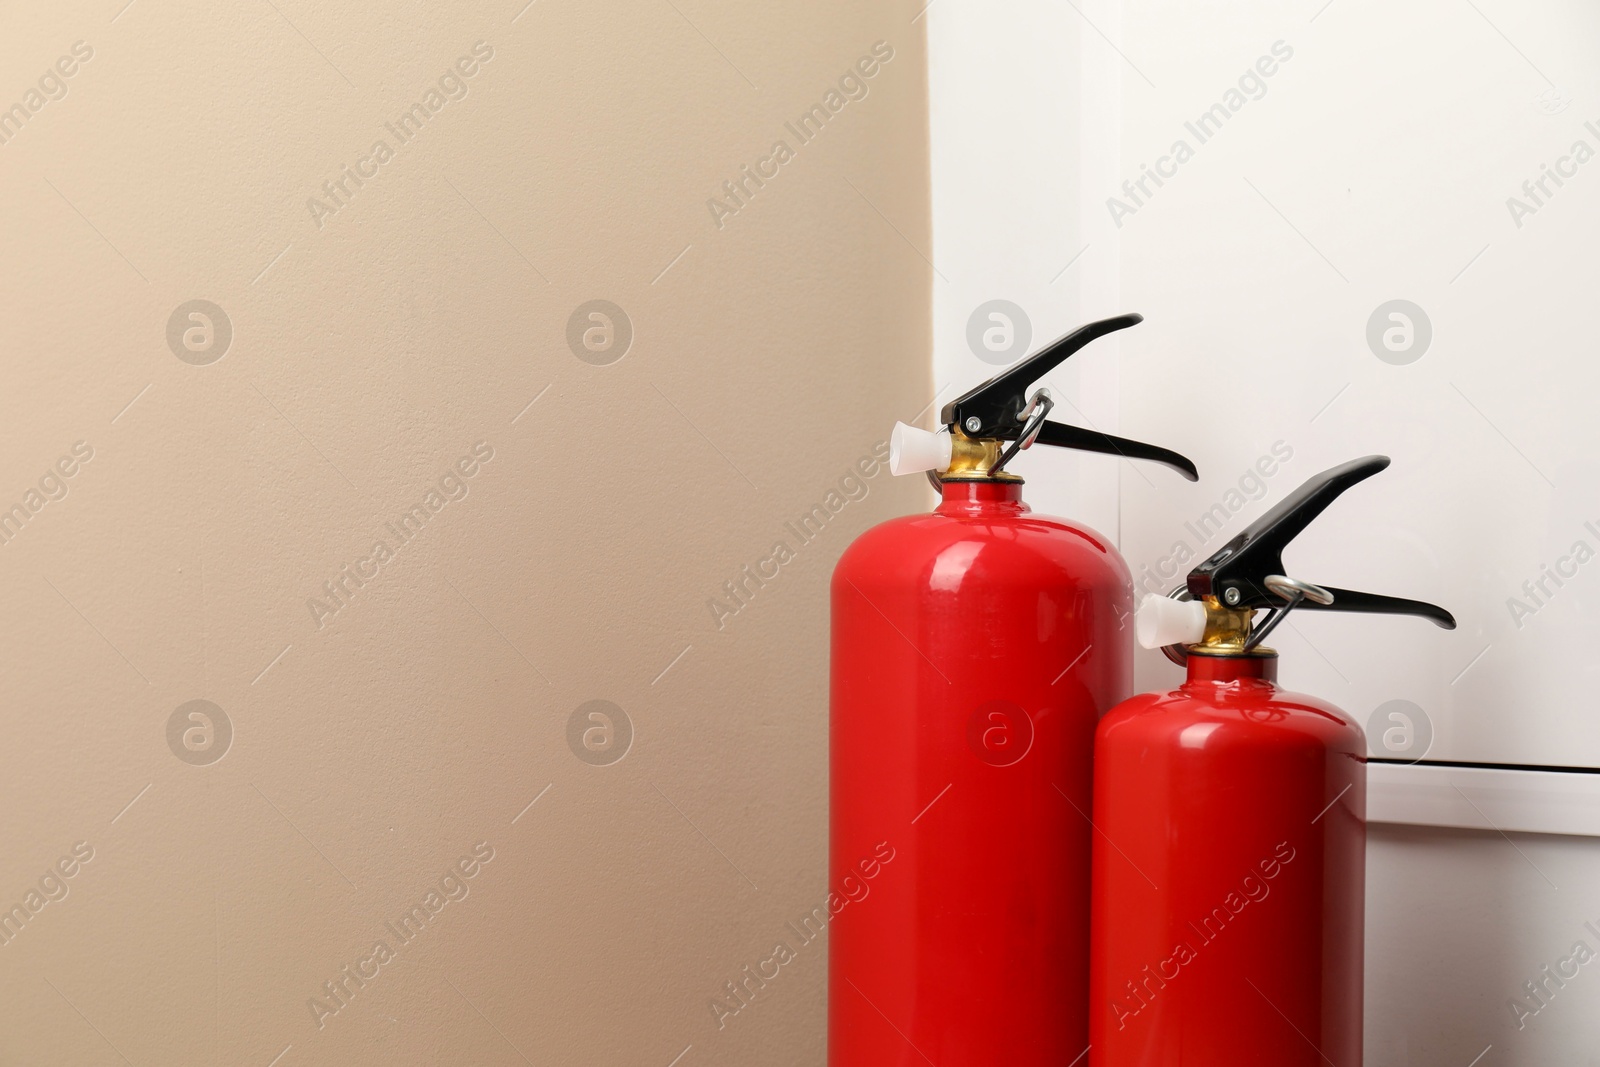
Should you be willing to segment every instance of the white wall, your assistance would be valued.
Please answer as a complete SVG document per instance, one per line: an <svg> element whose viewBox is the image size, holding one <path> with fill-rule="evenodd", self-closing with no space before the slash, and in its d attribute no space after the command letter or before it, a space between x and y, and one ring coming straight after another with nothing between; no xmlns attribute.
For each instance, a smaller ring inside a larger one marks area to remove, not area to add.
<svg viewBox="0 0 1600 1067"><path fill-rule="evenodd" d="M1581 539L1600 552L1600 468L1586 404L1600 382L1588 340L1600 162L1589 163L1517 227L1505 201L1580 138L1600 152L1600 62L1600 13L1570 0L1533 9L1484 3L1389 6L1355 0L1186 4L1106 1L1075 4L932 4L929 14L935 260L947 279L934 287L936 383L954 382L945 399L993 372L967 345L967 319L983 301L1006 298L1027 311L1037 344L1094 317L1139 310L1148 322L1088 349L1050 383L1097 426L1184 451L1201 466L1198 486L1155 468L1036 449L1018 460L1035 507L1077 517L1114 536L1145 587L1165 590L1229 535L1312 474L1357 455L1389 453L1395 465L1342 499L1286 553L1294 573L1311 581L1439 601L1458 615L1460 629L1445 633L1420 620L1301 615L1278 632L1285 683L1325 696L1366 720L1390 701L1404 700L1433 760L1600 767L1600 722L1589 711L1600 662L1590 651L1600 599L1600 562L1590 563L1518 621L1506 602ZM1483 1065L1581 1063L1593 1053L1600 980L1588 969L1520 1031L1506 1002L1600 917L1600 855L1586 785L1526 772L1375 768L1387 821L1374 825L1369 858L1368 1063L1464 1067L1492 1044ZM1397 298L1421 306L1432 328L1428 349L1377 353L1367 342L1368 319ZM1205 144L1186 129L1281 40L1271 75ZM1133 200L1120 189L1181 140L1195 151L1172 177ZM1184 526L1219 503L1231 514L1222 535L1194 535ZM1141 657L1141 689L1175 680L1177 670L1154 654ZM1562 829L1570 835L1496 833L1506 818L1523 830ZM1261 486L1244 475L1269 456Z"/></svg>
<svg viewBox="0 0 1600 1067"><path fill-rule="evenodd" d="M1543 163L1560 164L1578 140L1600 153L1600 113L1583 110L1600 69L1582 45L1600 39L1600 17L1576 3L1547 10L1540 20L1423 5L1389 17L1353 1L1288 14L1266 5L1107 4L930 7L936 263L936 374L956 392L989 370L968 347L967 320L986 301L1005 298L1027 313L1036 345L1085 320L1127 309L1146 313L1148 323L1087 350L1049 381L1089 423L1179 448L1201 464L1202 482L1190 486L1158 470L1096 458L1026 455L1017 469L1036 476L1032 499L1116 534L1146 589L1168 589L1202 555L1310 474L1354 456L1383 451L1395 466L1352 493L1295 544L1288 561L1306 579L1437 600L1458 614L1461 629L1447 634L1412 620L1302 616L1281 631L1285 678L1368 715L1393 699L1414 703L1432 732L1432 759L1600 767L1600 722L1584 710L1600 670L1587 648L1600 606L1600 476L1586 404L1600 377L1587 353L1587 258L1600 226L1586 164L1535 213L1514 220L1506 202ZM1368 322L1395 299L1420 306L1431 341L1381 359L1368 344ZM1188 127L1262 62L1270 70L1204 143ZM1249 472L1276 447L1291 458L1257 481ZM1221 504L1227 529L1195 534L1197 519ZM1149 165L1177 173L1129 195ZM1548 564L1572 576L1529 591ZM1119 466L1118 518L1102 479ZM1180 165L1165 161L1181 139L1193 155ZM1172 677L1158 659L1142 681Z"/></svg>
<svg viewBox="0 0 1600 1067"><path fill-rule="evenodd" d="M928 10L934 223L934 372L942 404L999 370L974 353L966 338L970 319L984 305L999 298L1022 310L1014 325L1032 334L1032 349L1090 320L1120 313L1116 232L1092 207L1090 193L1112 174L1110 155L1083 153L1083 144L1115 143L1115 72L1069 5L1021 4L1000 7L936 1ZM1029 478L1028 500L1039 511L1070 516L1114 537L1117 532L1115 461L1040 447L1018 457L1011 468ZM1075 356L1043 381L1059 402L1055 417L1114 432L1117 426L1116 371L1120 337L1113 334Z"/></svg>
<svg viewBox="0 0 1600 1067"><path fill-rule="evenodd" d="M1600 119L1600 12L1572 1L1521 9L1508 3L1378 5L1320 0L1290 9L1264 3L1126 4L1121 47L1156 86L1123 67L1122 160L1116 184L1089 193L1109 219L1108 197L1121 196L1137 213L1121 217L1123 297L1151 321L1126 343L1120 394L1128 430L1160 426L1201 463L1200 486L1156 487L1123 475L1124 548L1137 571L1169 555L1176 542L1207 550L1185 526L1219 501L1276 441L1294 451L1258 501L1238 496L1231 531L1314 471L1365 453L1390 454L1393 468L1351 492L1293 545L1285 562L1306 580L1436 600L1458 614L1461 629L1449 634L1413 620L1302 616L1280 631L1285 679L1366 716L1389 700L1413 701L1433 725L1432 759L1600 767L1600 722L1587 709L1600 669L1590 650L1600 609L1600 564L1566 567L1578 573L1532 614L1514 620L1506 602L1580 540L1600 551L1600 471L1589 405L1600 378L1592 353L1590 255L1600 232L1600 162L1585 166L1535 215L1513 222L1506 199L1581 139L1600 152L1600 139L1584 122ZM1431 325L1431 344L1382 360L1367 343L1368 318L1397 298L1419 305ZM1204 144L1188 127L1277 47L1274 72ZM1183 140L1195 155L1140 204L1117 188Z"/></svg>
<svg viewBox="0 0 1600 1067"><path fill-rule="evenodd" d="M1540 17L1428 4L1392 13L1344 0L1288 14L1269 4L930 6L936 262L936 374L959 390L989 368L968 349L967 318L987 300L1009 299L1031 318L1035 345L1091 317L1138 309L1148 323L1080 354L1054 381L1094 424L1179 448L1201 464L1202 482L1191 486L1158 471L1094 458L1023 457L1036 504L1069 511L1116 535L1146 588L1165 589L1227 536L1194 524L1220 504L1233 531L1310 474L1357 455L1386 452L1395 466L1351 494L1296 543L1288 562L1310 580L1438 600L1457 614L1461 629L1448 634L1411 620L1301 617L1281 631L1285 678L1368 715L1392 699L1414 703L1431 730L1433 759L1600 767L1600 722L1584 710L1600 670L1587 648L1600 607L1600 471L1586 407L1600 374L1587 352L1587 256L1600 232L1600 176L1591 190L1587 163L1534 214L1513 219L1507 200L1546 163L1559 166L1578 140L1600 153L1600 111L1584 110L1600 75L1593 53L1600 16L1575 2L1546 9ZM1432 340L1381 360L1368 343L1368 321L1394 299L1420 306ZM1243 103L1204 142L1187 128L1261 63L1272 72L1231 103ZM1275 447L1292 456L1258 483L1248 472ZM1130 194L1121 187L1157 164L1175 175ZM1120 465L1119 523L1101 478ZM1528 591L1547 565L1576 575ZM1181 139L1193 155L1180 165L1165 161ZM1159 660L1141 681L1172 677Z"/></svg>

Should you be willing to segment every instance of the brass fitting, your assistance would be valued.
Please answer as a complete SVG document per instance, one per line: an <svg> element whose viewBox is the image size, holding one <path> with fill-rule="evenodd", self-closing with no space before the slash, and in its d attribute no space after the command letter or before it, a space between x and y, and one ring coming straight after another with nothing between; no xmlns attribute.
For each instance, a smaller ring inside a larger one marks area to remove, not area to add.
<svg viewBox="0 0 1600 1067"><path fill-rule="evenodd" d="M1275 650L1262 646L1246 650L1255 609L1227 607L1216 597L1205 597L1202 601L1206 617L1204 635L1199 643L1183 646L1188 654L1236 657L1240 656L1271 657L1278 655Z"/></svg>
<svg viewBox="0 0 1600 1067"><path fill-rule="evenodd" d="M937 476L942 481L971 482L983 481L1019 483L1023 481L1021 477L1003 469L996 471L992 469L1006 448L1006 442L997 439L968 437L958 429L951 432L951 460L949 468Z"/></svg>

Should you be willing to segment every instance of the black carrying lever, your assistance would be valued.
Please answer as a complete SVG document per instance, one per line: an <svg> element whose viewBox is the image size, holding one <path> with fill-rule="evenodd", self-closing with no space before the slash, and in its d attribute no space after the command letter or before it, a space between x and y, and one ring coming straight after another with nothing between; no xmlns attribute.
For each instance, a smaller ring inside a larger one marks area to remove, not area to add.
<svg viewBox="0 0 1600 1067"><path fill-rule="evenodd" d="M1386 469L1391 462L1387 456L1370 456L1344 463L1314 476L1245 529L1187 575L1187 591L1197 599L1213 596L1231 608L1270 608L1280 613L1294 607L1347 612L1410 615L1426 618L1445 629L1454 629L1457 623L1449 611L1427 602L1328 587L1317 587L1287 578L1281 555L1286 545L1348 488ZM1259 640L1269 627L1257 630Z"/></svg>
<svg viewBox="0 0 1600 1067"><path fill-rule="evenodd" d="M1140 314L1128 314L1087 324L1064 336L944 406L940 418L945 425L968 436L1018 442L1024 447L1034 441L1055 446L1158 462L1176 470L1192 482L1199 478L1193 462L1171 450L1047 420L1036 420L1032 430L1024 412L1030 410L1026 395L1033 383L1095 339L1144 321ZM1007 452L1006 460L1017 451L1014 447Z"/></svg>

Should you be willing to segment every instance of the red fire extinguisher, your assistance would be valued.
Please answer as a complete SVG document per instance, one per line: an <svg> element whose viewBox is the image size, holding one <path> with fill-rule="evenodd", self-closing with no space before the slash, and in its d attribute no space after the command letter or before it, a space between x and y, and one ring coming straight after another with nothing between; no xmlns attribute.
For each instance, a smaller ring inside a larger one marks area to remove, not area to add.
<svg viewBox="0 0 1600 1067"><path fill-rule="evenodd" d="M1091 959L1091 1067L1327 1067L1361 1067L1366 745L1361 728L1349 714L1323 701L1276 688L1277 654L1260 643L1294 608L1420 616L1453 630L1451 613L1433 604L1314 585L1287 576L1281 557L1285 545L1346 489L1389 466L1387 456L1351 461L1315 476L1192 571L1176 599L1149 597L1140 606L1135 626L1141 645L1162 648L1187 667L1187 680L1174 691L1134 696L1099 724L1095 745L1093 911Z"/></svg>
<svg viewBox="0 0 1600 1067"><path fill-rule="evenodd" d="M830 1067L886 1067L892 1065L1066 1067L1085 1050L1092 740L1097 720L1133 689L1130 570L1106 537L1079 525L1032 514L1021 498L1021 479L1003 468L1019 450L1036 442L1161 462L1195 480L1194 465L1175 452L1049 421L1051 400L1043 388L1024 400L1032 383L1092 340L1142 320L1128 315L1083 326L944 407L938 434L898 425L890 447L893 473L930 472L942 497L935 511L882 523L859 537L842 556L832 580L829 1058Z"/></svg>

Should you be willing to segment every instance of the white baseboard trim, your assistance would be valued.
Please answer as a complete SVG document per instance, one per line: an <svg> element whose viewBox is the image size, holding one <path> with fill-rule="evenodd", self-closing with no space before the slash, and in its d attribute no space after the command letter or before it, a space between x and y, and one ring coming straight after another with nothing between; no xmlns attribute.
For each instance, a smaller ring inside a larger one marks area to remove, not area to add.
<svg viewBox="0 0 1600 1067"><path fill-rule="evenodd" d="M1367 822L1393 824L1600 837L1600 774L1544 770L1368 763Z"/></svg>

